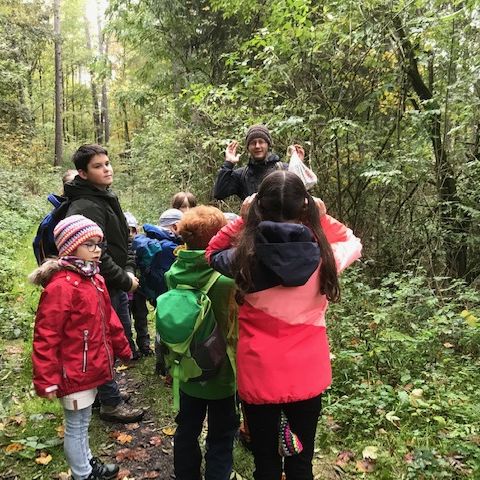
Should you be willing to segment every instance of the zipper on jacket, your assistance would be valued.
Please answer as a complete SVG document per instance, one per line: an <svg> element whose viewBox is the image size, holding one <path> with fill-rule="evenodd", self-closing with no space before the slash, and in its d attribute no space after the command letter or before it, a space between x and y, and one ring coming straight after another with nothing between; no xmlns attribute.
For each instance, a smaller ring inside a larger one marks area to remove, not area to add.
<svg viewBox="0 0 480 480"><path fill-rule="evenodd" d="M97 286L92 277L91 281L96 288L95 289L99 303L99 307L101 315L102 331L103 342L106 350L107 355L109 362L109 367L113 379L114 377L114 373L113 366L114 362L109 350L107 341L106 336L106 322L105 313L104 309L105 305L104 299L99 292L100 289Z"/></svg>
<svg viewBox="0 0 480 480"><path fill-rule="evenodd" d="M88 342L88 337L89 331L84 329L83 334L84 347L83 352L83 365L82 372L85 373L87 369L87 362Z"/></svg>

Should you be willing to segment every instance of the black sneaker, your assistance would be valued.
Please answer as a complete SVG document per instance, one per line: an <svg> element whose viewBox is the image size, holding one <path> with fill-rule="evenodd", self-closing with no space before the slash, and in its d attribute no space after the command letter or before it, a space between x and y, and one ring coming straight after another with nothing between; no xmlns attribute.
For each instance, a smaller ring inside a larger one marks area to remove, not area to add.
<svg viewBox="0 0 480 480"><path fill-rule="evenodd" d="M115 479L119 470L119 466L114 464L104 464L98 457L93 457L90 461L92 468L92 472L88 478L94 480L99 479L106 480Z"/></svg>

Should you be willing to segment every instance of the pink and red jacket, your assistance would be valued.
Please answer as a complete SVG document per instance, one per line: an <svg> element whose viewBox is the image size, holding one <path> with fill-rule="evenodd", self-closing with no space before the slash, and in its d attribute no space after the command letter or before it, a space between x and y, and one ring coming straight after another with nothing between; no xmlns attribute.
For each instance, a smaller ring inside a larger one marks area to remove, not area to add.
<svg viewBox="0 0 480 480"><path fill-rule="evenodd" d="M237 349L238 388L241 399L250 404L274 404L295 402L315 397L324 391L331 383L331 369L329 348L325 322L325 314L328 307L326 296L320 293L320 249L309 228L301 224L269 222L261 222L258 227L256 241L257 262L252 275L254 283L239 311L239 339ZM362 244L351 230L330 216L325 214L321 219L321 225L332 248L339 273L361 256ZM211 241L206 251L207 259L215 269L226 275L231 275L231 264L235 251L234 240L243 228L243 220L239 219L223 228Z"/></svg>
<svg viewBox="0 0 480 480"><path fill-rule="evenodd" d="M131 356L131 350L120 321L111 304L109 295L103 278L99 275L88 277L76 272L59 267L57 260L48 260L31 275L31 282L45 286L42 293L36 315L34 333L32 358L33 364L33 384L38 395L43 396L55 390L58 397L93 388L113 379L113 367L115 356L127 361Z"/></svg>

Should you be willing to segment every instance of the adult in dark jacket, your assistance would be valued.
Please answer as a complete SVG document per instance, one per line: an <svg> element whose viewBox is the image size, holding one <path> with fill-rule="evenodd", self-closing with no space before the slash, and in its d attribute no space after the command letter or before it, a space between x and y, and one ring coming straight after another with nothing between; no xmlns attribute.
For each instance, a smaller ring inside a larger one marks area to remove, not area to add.
<svg viewBox="0 0 480 480"><path fill-rule="evenodd" d="M248 129L245 140L246 146L249 156L248 165L238 168L234 168L239 161L240 156L237 152L238 145L238 141L232 141L228 146L225 152L225 161L218 174L214 188L214 197L218 200L222 200L232 195L236 195L242 200L258 191L259 186L264 177L276 170L284 170L288 169L288 164L281 162L279 156L271 152L272 142L271 134L265 125L253 125ZM299 145L294 145L302 161L304 157L304 149Z"/></svg>
<svg viewBox="0 0 480 480"><path fill-rule="evenodd" d="M113 170L108 157L108 152L102 147L98 145L81 145L72 158L78 173L72 182L65 184L65 195L71 202L66 216L80 214L92 220L101 227L107 246L101 257L100 272L104 278L110 295L112 304L123 325L127 337L133 350L135 346L132 339L127 292L136 290L138 286L138 280L134 274L135 263L133 257L129 259L128 246L128 229L125 218L117 197L110 189L113 181ZM143 410L129 408L122 399L117 383L113 380L98 388L98 396L101 404L100 415L104 420L127 423L138 421L143 415Z"/></svg>

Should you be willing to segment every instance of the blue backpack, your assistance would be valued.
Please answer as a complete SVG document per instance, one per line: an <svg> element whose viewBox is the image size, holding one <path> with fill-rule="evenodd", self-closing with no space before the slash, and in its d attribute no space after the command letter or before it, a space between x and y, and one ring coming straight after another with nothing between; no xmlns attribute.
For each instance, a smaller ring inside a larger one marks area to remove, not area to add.
<svg viewBox="0 0 480 480"><path fill-rule="evenodd" d="M132 246L135 251L136 257L136 265L140 272L140 285L139 290L150 300L155 301L159 295L167 291L167 287L165 281L164 276L175 260L174 250L179 246L179 239L159 227L146 223L143 227L146 235L135 235Z"/></svg>
<svg viewBox="0 0 480 480"><path fill-rule="evenodd" d="M53 206L53 210L44 217L39 225L37 232L32 244L35 257L38 265L42 264L46 258L56 256L58 255L58 251L55 245L54 238L54 229L59 222L66 217L67 212L71 202L65 197L53 194L49 194L47 198Z"/></svg>

